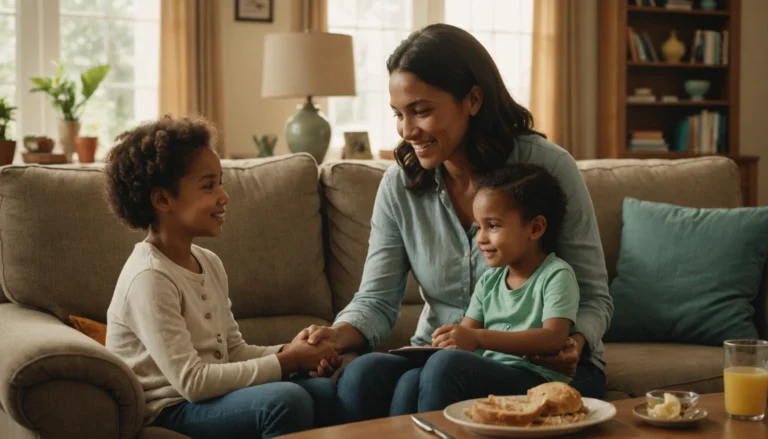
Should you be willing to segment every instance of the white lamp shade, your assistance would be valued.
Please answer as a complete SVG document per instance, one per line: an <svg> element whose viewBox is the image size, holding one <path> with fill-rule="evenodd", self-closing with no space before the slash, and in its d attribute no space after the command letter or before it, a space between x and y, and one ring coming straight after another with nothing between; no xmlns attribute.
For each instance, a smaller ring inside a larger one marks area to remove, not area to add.
<svg viewBox="0 0 768 439"><path fill-rule="evenodd" d="M314 32L297 33L289 32L267 34L265 40L262 79L262 96L266 98L321 96L347 96L356 94L353 47L352 37L348 35Z"/></svg>

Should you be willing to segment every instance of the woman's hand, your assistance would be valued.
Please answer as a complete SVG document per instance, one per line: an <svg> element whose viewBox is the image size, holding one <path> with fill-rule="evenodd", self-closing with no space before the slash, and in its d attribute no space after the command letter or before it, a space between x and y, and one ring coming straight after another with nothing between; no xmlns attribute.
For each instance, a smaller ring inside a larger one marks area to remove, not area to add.
<svg viewBox="0 0 768 439"><path fill-rule="evenodd" d="M332 327L312 325L299 333L294 340L299 338L303 341L305 340L311 345L316 345L322 341L326 341L336 344L338 339L338 334L336 329ZM341 366L341 359L338 355L327 360L322 360L318 365L316 370L310 371L310 376L315 377L330 377Z"/></svg>
<svg viewBox="0 0 768 439"><path fill-rule="evenodd" d="M457 324L449 324L441 327L434 331L432 338L432 346L450 349L458 349L472 352L479 348L479 343L476 331L474 329Z"/></svg>
<svg viewBox="0 0 768 439"><path fill-rule="evenodd" d="M547 356L534 355L523 357L534 363L547 367L570 377L575 375L584 343L583 335L576 334L572 337L568 337L564 346L557 355Z"/></svg>

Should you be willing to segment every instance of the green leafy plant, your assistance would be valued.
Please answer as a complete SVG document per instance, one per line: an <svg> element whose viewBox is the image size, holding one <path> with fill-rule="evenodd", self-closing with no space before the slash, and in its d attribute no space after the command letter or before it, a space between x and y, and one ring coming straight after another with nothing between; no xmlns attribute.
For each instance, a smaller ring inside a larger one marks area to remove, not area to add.
<svg viewBox="0 0 768 439"><path fill-rule="evenodd" d="M17 108L9 104L5 98L0 98L0 141L11 140L6 138L6 132L8 125L11 121L15 120L13 114Z"/></svg>
<svg viewBox="0 0 768 439"><path fill-rule="evenodd" d="M35 86L29 92L43 92L51 97L53 107L58 111L63 119L69 121L77 121L83 113L85 103L89 100L110 71L110 66L106 64L94 66L82 73L80 77L81 83L81 100L77 96L77 84L72 80L64 76L62 63L57 63L56 74L52 77L34 77L30 79Z"/></svg>

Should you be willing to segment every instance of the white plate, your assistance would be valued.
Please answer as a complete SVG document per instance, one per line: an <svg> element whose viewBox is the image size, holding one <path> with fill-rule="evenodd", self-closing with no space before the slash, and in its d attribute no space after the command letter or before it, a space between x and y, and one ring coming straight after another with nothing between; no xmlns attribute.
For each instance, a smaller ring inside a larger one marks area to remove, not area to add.
<svg viewBox="0 0 768 439"><path fill-rule="evenodd" d="M686 428L694 426L700 421L708 416L707 410L702 408L694 408L685 413L682 419L671 420L655 418L649 415L647 403L643 403L633 407L633 415L654 426L666 428Z"/></svg>
<svg viewBox="0 0 768 439"><path fill-rule="evenodd" d="M573 424L558 426L524 427L501 426L489 425L478 423L467 417L464 413L464 409L471 408L475 401L487 399L480 398L459 402L448 406L444 411L444 415L448 420L476 433L493 437L514 437L518 438L551 437L563 435L575 432L590 426L610 420L616 415L616 408L611 404L601 400L590 398L582 398L584 405L590 410L586 420ZM524 399L524 396L517 396Z"/></svg>

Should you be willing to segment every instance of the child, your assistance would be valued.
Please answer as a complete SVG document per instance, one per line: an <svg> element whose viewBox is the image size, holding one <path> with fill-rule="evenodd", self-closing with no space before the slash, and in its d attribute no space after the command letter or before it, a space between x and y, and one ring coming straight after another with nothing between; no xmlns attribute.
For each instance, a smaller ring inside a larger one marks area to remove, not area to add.
<svg viewBox="0 0 768 439"><path fill-rule="evenodd" d="M498 380L477 392L481 397L490 389L500 393L523 394L530 388L547 381L571 382L570 378L553 370L527 361L523 355L539 355L556 354L565 344L578 310L579 290L575 275L570 265L555 255L554 251L566 208L566 199L556 179L540 167L529 164L507 165L479 179L472 211L478 226L476 241L490 267L477 282L470 304L460 325L444 325L433 334L433 346L474 351L485 357L503 363L508 369L488 364L489 376L498 370L510 379ZM507 381L512 388L505 388L501 381Z"/></svg>
<svg viewBox="0 0 768 439"><path fill-rule="evenodd" d="M131 366L143 388L146 407L144 422L197 438L216 437L240 438L271 437L311 428L315 417L314 406L329 405L335 396L335 383L326 378L287 382L280 380L291 373L317 369L319 365L339 360L335 346L328 343L312 346L297 337L291 344L265 347L246 344L230 309L227 275L219 258L214 253L191 243L195 237L217 237L222 229L229 197L223 188L221 163L214 150L215 130L202 118L175 118L166 116L155 122L146 123L119 136L107 159L106 174L108 199L115 214L130 227L149 231L147 238L136 245L121 272L107 316L106 348Z"/></svg>

